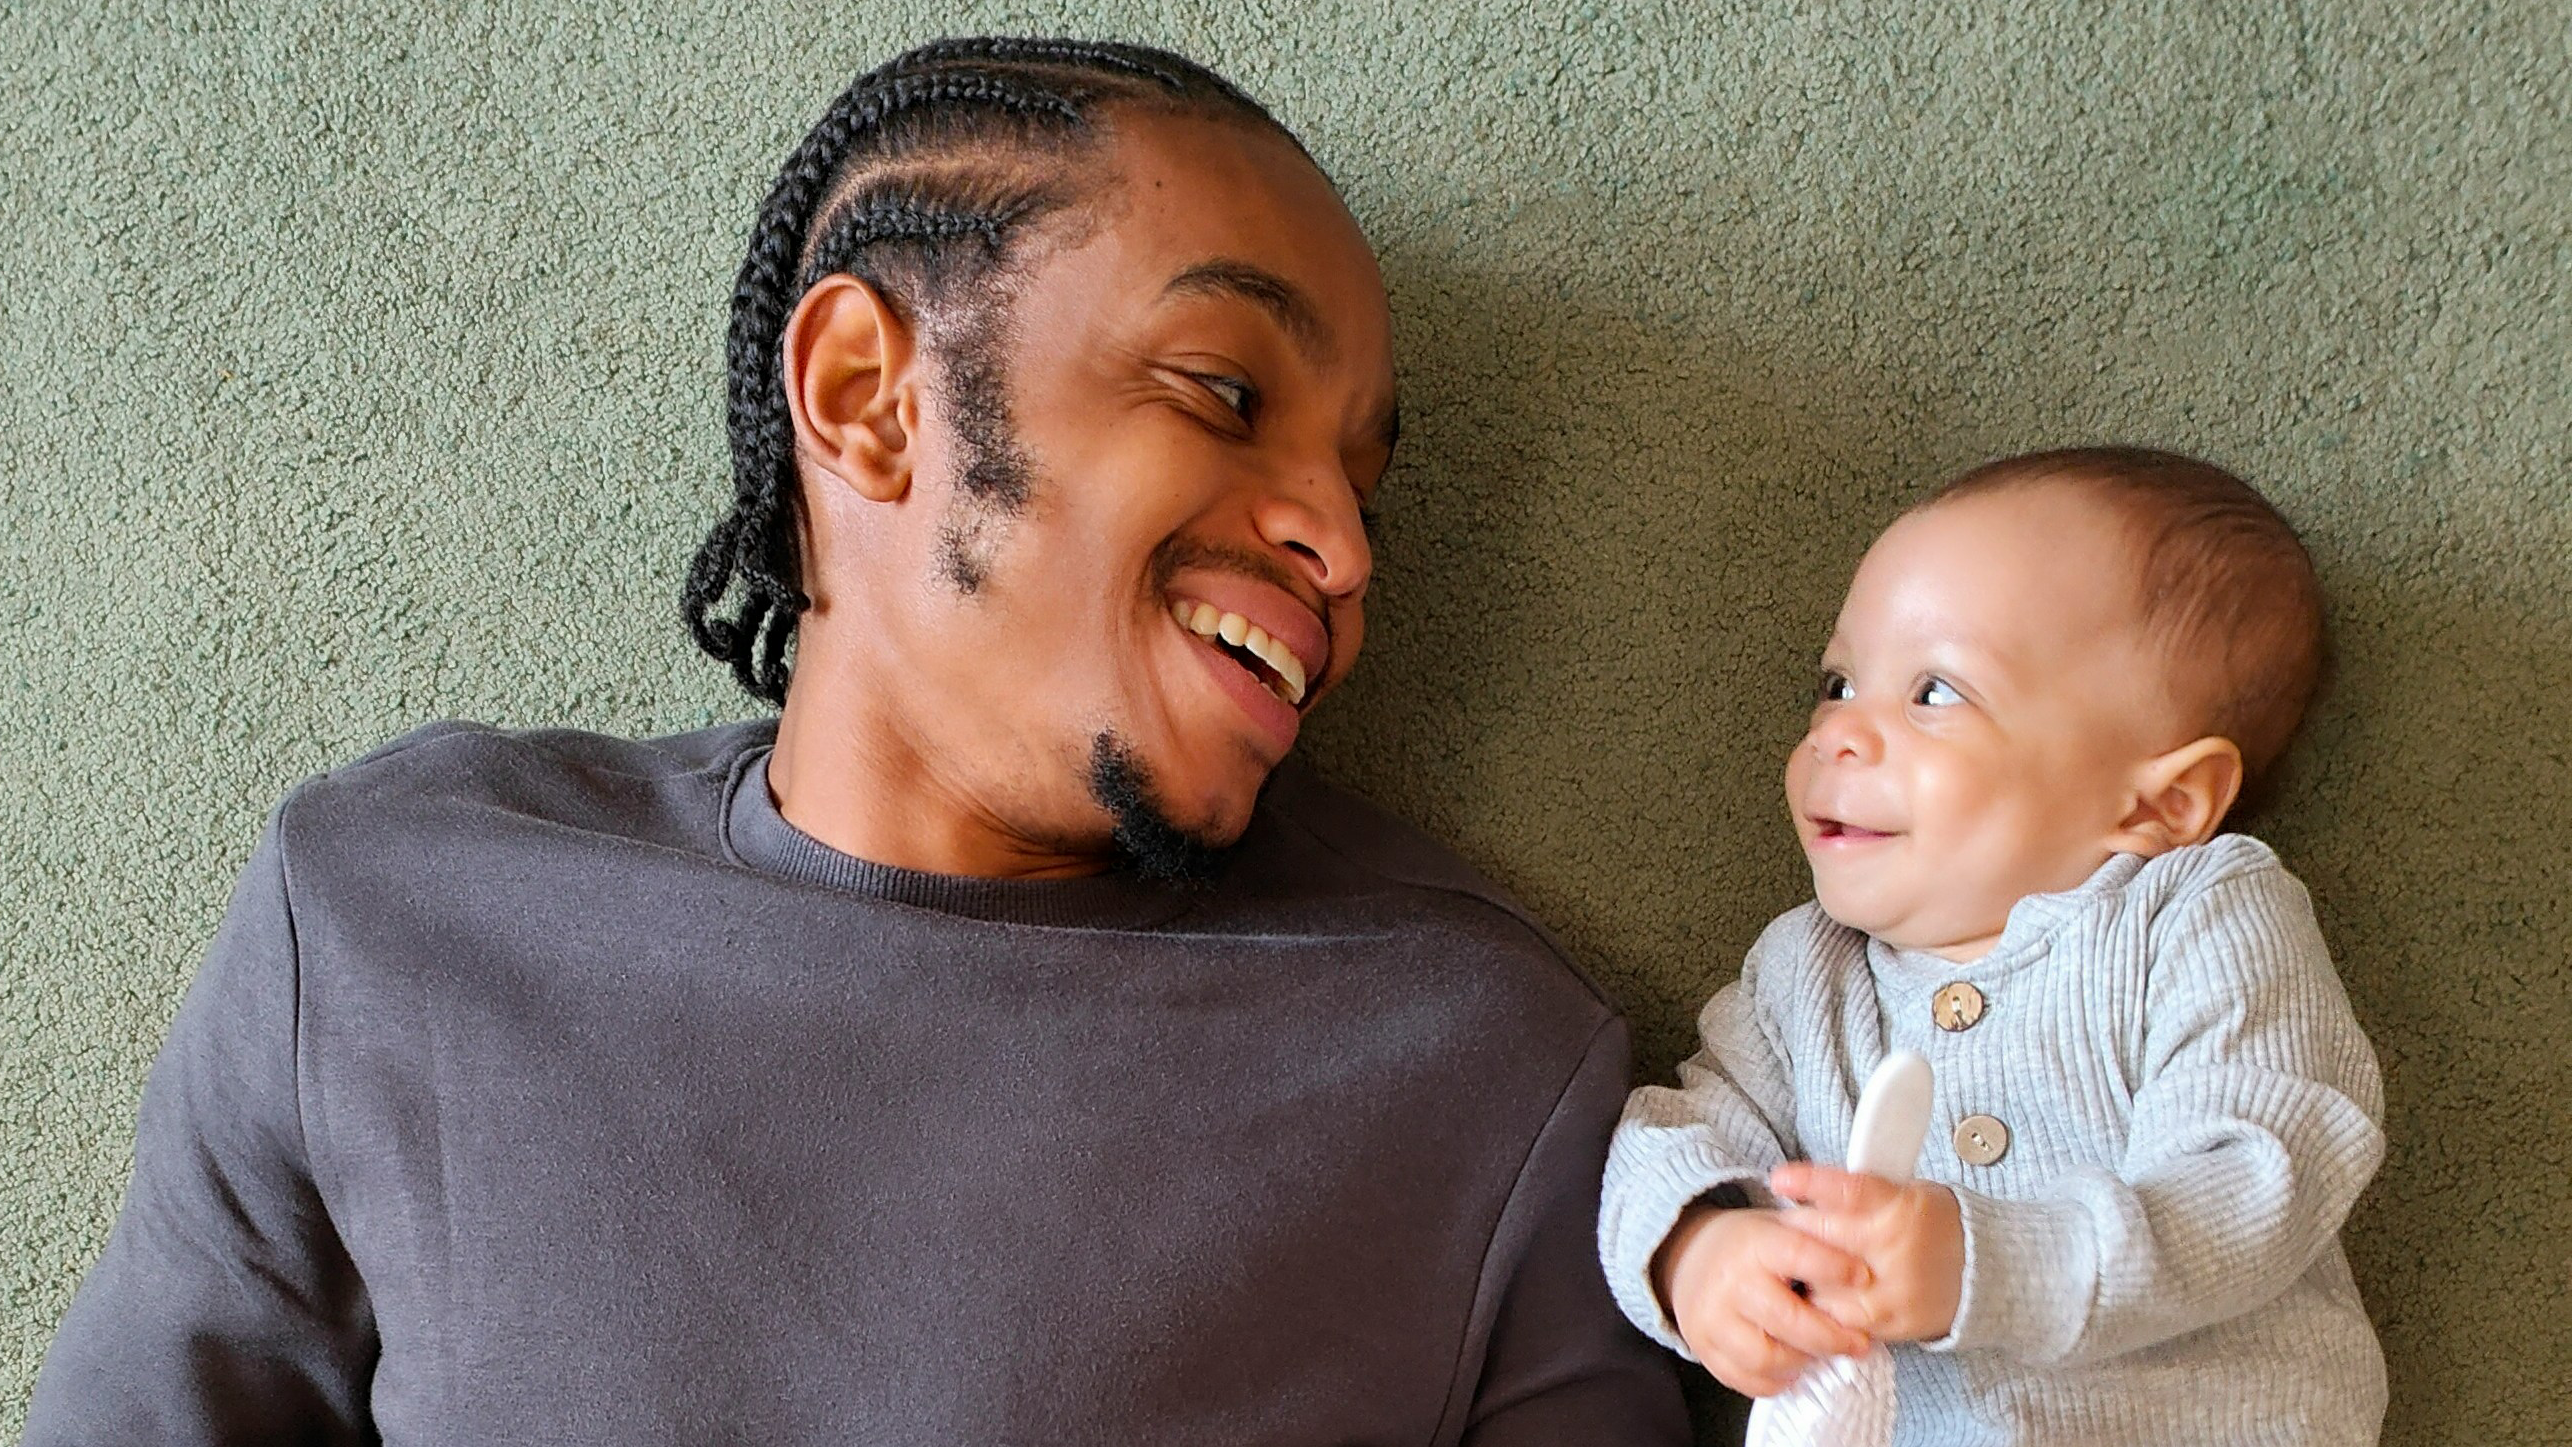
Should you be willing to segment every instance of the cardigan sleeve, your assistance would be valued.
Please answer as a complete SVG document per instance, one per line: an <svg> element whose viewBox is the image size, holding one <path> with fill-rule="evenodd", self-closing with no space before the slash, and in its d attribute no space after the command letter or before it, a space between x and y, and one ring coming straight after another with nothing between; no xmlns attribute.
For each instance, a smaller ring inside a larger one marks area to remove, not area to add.
<svg viewBox="0 0 2572 1447"><path fill-rule="evenodd" d="M1652 1260L1688 1205L1711 1189L1735 1185L1757 1204L1774 1205L1764 1182L1769 1170L1797 1152L1792 1076L1780 1041L1758 1007L1763 973L1782 968L1806 945L1798 914L1773 923L1752 949L1739 980L1720 989L1699 1016L1700 1048L1679 1066L1677 1086L1647 1085L1631 1092L1612 1140L1602 1193L1598 1230L1600 1259L1620 1308L1637 1327L1666 1347L1694 1360L1659 1301L1651 1280Z"/></svg>
<svg viewBox="0 0 2572 1447"><path fill-rule="evenodd" d="M2079 1364L2137 1350L2252 1310L2283 1292L2328 1246L2384 1154L2378 1064L2348 1004L2302 886L2274 863L2227 875L2169 907L2154 923L2142 1063L2126 1149L2117 1167L2071 1171L2034 1199L2002 1200L1957 1188L1965 1235L1964 1290L1953 1330L1932 1348L1990 1348L2031 1364Z"/></svg>

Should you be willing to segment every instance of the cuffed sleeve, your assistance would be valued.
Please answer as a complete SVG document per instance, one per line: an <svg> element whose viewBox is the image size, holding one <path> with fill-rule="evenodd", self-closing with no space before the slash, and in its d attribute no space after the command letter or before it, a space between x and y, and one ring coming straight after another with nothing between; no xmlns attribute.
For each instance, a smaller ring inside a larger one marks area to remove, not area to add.
<svg viewBox="0 0 2572 1447"><path fill-rule="evenodd" d="M297 1088L298 958L282 848L282 810L262 837L152 1070L141 1105L133 1176L104 1254L75 1295L38 1378L24 1440L28 1447L81 1443L201 1447L237 1443L353 1443L373 1440L364 1404L376 1343L364 1293L311 1180Z"/></svg>
<svg viewBox="0 0 2572 1447"><path fill-rule="evenodd" d="M1759 1018L1755 1002L1761 960L1775 935L1775 927L1747 961L1741 980L1718 991L1699 1016L1700 1049L1679 1067L1677 1087L1645 1086L1631 1093L1614 1136L1598 1216L1598 1253L1618 1305L1630 1321L1668 1349L1694 1360L1659 1301L1652 1282L1652 1260L1688 1205L1711 1188L1737 1185L1755 1205L1774 1205L1765 1185L1768 1170L1788 1159L1795 1146L1793 1084L1781 1051Z"/></svg>
<svg viewBox="0 0 2572 1447"><path fill-rule="evenodd" d="M2069 1171L2033 1200L1999 1200L1958 1189L1966 1240L1965 1285L1953 1331L1932 1348L1992 1349L2036 1365L2081 1364L2136 1350L2253 1310L2284 1292L2326 1249L2383 1155L2381 1087L2375 1059L2349 1008L2301 886L2281 869L2267 866L2224 879L2157 925L2141 1079L2120 1167Z"/></svg>
<svg viewBox="0 0 2572 1447"><path fill-rule="evenodd" d="M1624 1023L1610 1020L1592 1044L1530 1153L1499 1224L1486 1274L1501 1295L1461 1441L1467 1447L1647 1447L1688 1442L1689 1427L1671 1364L1620 1318L1600 1275L1590 1226L1606 1140L1628 1077L1629 1050Z"/></svg>

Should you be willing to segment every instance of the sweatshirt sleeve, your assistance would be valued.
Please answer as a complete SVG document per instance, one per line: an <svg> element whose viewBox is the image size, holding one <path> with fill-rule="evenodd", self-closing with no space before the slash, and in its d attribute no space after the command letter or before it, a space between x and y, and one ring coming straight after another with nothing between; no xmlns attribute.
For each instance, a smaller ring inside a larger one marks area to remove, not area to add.
<svg viewBox="0 0 2572 1447"><path fill-rule="evenodd" d="M1678 1087L1646 1086L1633 1090L1613 1136L1597 1220L1598 1255L1620 1308L1632 1323L1669 1349L1694 1360L1661 1305L1651 1283L1652 1260L1690 1202L1711 1189L1737 1185L1755 1204L1774 1205L1765 1184L1768 1171L1796 1152L1792 1079L1783 1052L1758 1017L1756 1002L1763 966L1791 945L1792 916L1771 926L1754 948L1738 981L1719 990L1699 1016L1700 1049L1678 1068Z"/></svg>
<svg viewBox="0 0 2572 1447"><path fill-rule="evenodd" d="M2155 962L2148 984L2143 1066L2121 1167L2071 1172L2034 1200L2002 1200L1958 1189L1966 1243L1965 1283L1955 1326L1934 1348L1991 1348L2032 1364L2079 1364L2137 1350L2249 1311L2282 1293L2328 1246L2383 1156L2382 1095L2376 1059L2349 1007L2302 886L2274 864L2225 877L2156 923Z"/></svg>
<svg viewBox="0 0 2572 1447"><path fill-rule="evenodd" d="M151 1072L140 1107L133 1177L102 1257L77 1292L39 1374L24 1439L26 1447L109 1442L147 1447L233 1443L350 1443L373 1440L364 1405L377 1346L365 1294L312 1183L297 1086L298 958L281 843L282 809L261 839Z"/></svg>
<svg viewBox="0 0 2572 1447"><path fill-rule="evenodd" d="M1678 1447L1689 1441L1689 1425L1672 1364L1620 1318L1598 1272L1591 1226L1606 1137L1628 1078L1629 1050L1625 1024L1612 1017L1595 1037L1521 1169L1485 1261L1485 1290L1497 1292L1497 1305L1460 1439L1464 1447Z"/></svg>

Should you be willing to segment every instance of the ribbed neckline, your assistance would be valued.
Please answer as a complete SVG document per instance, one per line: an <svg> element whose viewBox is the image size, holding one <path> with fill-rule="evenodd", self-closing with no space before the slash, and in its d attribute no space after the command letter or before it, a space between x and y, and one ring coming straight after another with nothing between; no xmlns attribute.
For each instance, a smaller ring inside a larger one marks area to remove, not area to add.
<svg viewBox="0 0 2572 1447"><path fill-rule="evenodd" d="M797 829L780 813L767 782L768 746L746 753L735 768L725 809L725 845L735 860L761 872L915 908L982 921L1062 928L1139 929L1167 922L1199 902L1200 893L1180 886L1151 883L1121 871L1068 879L1016 880L934 874L876 863L836 850Z"/></svg>
<svg viewBox="0 0 2572 1447"><path fill-rule="evenodd" d="M1870 935L1867 946L1872 966L1880 971L1890 968L1937 975L1943 979L1966 978L1987 979L2045 954L2059 930L2100 901L2124 890L2150 861L2138 855L2121 853L2112 856L2083 883L2070 890L2025 896L2012 906L2001 937L1990 951L1973 961L1954 961L1931 951L1900 949Z"/></svg>

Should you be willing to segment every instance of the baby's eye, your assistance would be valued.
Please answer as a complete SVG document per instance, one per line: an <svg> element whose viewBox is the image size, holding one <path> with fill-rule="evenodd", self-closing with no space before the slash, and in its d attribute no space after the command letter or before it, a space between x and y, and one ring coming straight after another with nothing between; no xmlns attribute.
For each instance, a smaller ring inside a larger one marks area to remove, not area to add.
<svg viewBox="0 0 2572 1447"><path fill-rule="evenodd" d="M1928 707L1939 708L1950 707L1964 702L1963 696L1945 680L1934 676L1924 680L1915 693L1914 703Z"/></svg>
<svg viewBox="0 0 2572 1447"><path fill-rule="evenodd" d="M1825 669L1819 674L1816 690L1817 702L1844 702L1854 698L1854 686L1846 676L1834 670Z"/></svg>

